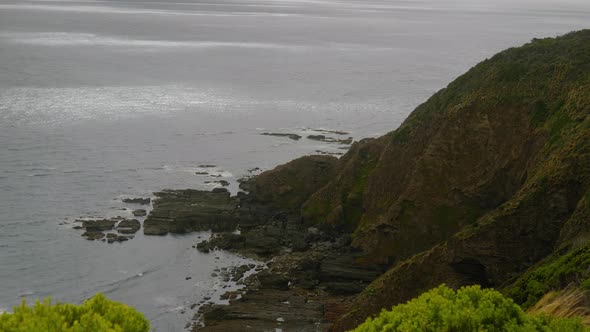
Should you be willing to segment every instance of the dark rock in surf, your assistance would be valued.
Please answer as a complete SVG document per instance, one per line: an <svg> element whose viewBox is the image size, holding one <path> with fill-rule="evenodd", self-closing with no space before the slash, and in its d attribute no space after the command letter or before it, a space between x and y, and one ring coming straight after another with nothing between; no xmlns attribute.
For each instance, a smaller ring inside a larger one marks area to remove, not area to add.
<svg viewBox="0 0 590 332"><path fill-rule="evenodd" d="M151 203L151 199L149 198L124 198L121 200L125 203L133 204L148 205Z"/></svg>
<svg viewBox="0 0 590 332"><path fill-rule="evenodd" d="M133 215L137 217L143 217L147 215L147 211L144 209L137 209L132 212Z"/></svg>

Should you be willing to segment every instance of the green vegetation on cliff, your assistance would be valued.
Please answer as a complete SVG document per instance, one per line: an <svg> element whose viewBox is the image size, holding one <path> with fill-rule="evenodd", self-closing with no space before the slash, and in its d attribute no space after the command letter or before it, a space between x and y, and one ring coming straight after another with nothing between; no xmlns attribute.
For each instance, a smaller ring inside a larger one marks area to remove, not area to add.
<svg viewBox="0 0 590 332"><path fill-rule="evenodd" d="M506 50L479 64L457 79L417 108L397 130L379 139L367 141L362 147L354 147L341 161L341 172L303 204L303 214L313 220L355 225L354 244L367 252L370 260L385 263L407 258L448 239L465 226L474 224L476 220L497 209L520 193L527 183L537 182L563 171L555 157L571 158L574 151L564 151L575 142L582 142L584 133L588 131L587 118L590 96L590 31L582 31L555 38L538 39L521 47ZM575 146L576 154L583 151L584 146ZM551 178L545 182L552 186Z"/></svg>
<svg viewBox="0 0 590 332"><path fill-rule="evenodd" d="M364 323L357 327L353 332L408 331L433 331L440 332L463 331L492 331L529 332L537 331L556 332L580 332L590 330L583 326L579 319L571 319L555 318L545 315L532 316L526 313L516 304L497 291L490 289L482 289L478 286L472 286L464 287L456 291L445 286L441 285L404 304L396 305L389 311L383 311L374 319L370 318Z"/></svg>
<svg viewBox="0 0 590 332"><path fill-rule="evenodd" d="M590 243L583 247L564 254L558 252L545 259L539 264L532 268L519 278L517 282L506 288L505 293L519 303L525 308L529 308L539 301L543 296L551 291L556 290L564 289L572 285L579 285L585 288L590 288Z"/></svg>
<svg viewBox="0 0 590 332"><path fill-rule="evenodd" d="M21 306L16 306L13 313L5 313L0 315L0 331L7 332L131 332L147 332L150 327L149 321L140 313L134 309L123 304L109 300L100 293L81 305L65 304L52 304L49 298L42 302L38 301L34 306L28 307L24 301Z"/></svg>
<svg viewBox="0 0 590 332"><path fill-rule="evenodd" d="M520 304L529 306L549 291L566 287L565 282L584 283L588 276L582 271L587 266L575 267L569 261L587 264L584 249L590 233L590 29L554 38L536 39L521 47L505 50L475 66L417 108L398 129L382 137L358 142L339 160L323 161L326 165L321 172L314 170L317 160L307 157L280 167L257 180L257 191L262 197L292 211L299 209L306 222L348 231L352 234L352 246L364 253L354 263L387 266L388 270L355 299L352 309L335 324L335 331L350 329L381 310L406 301L442 283L454 288L472 284L502 288ZM309 180L304 186L295 180L300 175ZM530 269L514 286L509 285ZM307 165L304 170L295 164Z"/></svg>

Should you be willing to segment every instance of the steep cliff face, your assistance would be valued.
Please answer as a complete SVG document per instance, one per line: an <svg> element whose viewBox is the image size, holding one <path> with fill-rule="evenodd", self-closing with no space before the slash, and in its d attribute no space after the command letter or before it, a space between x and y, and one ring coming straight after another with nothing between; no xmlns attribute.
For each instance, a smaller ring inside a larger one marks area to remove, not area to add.
<svg viewBox="0 0 590 332"><path fill-rule="evenodd" d="M590 31L586 30L551 39L536 40L522 47L504 51L478 65L420 106L399 129L377 141L382 142L379 156L368 174L354 173L356 177L367 176L353 244L366 252L366 261L399 262L367 288L356 300L351 311L336 324L336 331L352 328L369 316L444 282L455 287L472 283L498 287L507 285L527 269L559 248L556 260L564 253L587 241L590 228L588 201L590 185ZM335 179L319 191L339 191L339 179ZM325 216L310 214L304 208L304 213L315 220L330 219ZM305 204L314 207L317 193ZM327 211L337 204L332 201Z"/></svg>

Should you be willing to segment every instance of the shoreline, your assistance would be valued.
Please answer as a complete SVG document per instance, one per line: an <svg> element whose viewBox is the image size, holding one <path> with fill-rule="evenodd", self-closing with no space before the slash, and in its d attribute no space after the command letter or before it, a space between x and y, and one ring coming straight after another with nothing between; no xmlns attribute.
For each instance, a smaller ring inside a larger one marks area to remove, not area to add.
<svg viewBox="0 0 590 332"><path fill-rule="evenodd" d="M350 235L348 231L331 227L318 228L304 223L299 213L277 205L276 198L269 198L268 193L284 190L285 180L282 176L292 170L321 174L320 170L335 163L336 158L324 156L307 156L277 167L278 171L271 171L241 181L240 188L247 192L232 196L226 188L219 188L211 191L187 190L166 190L156 193L153 210L144 223L145 234L161 235L172 233L185 233L208 229L212 230L210 238L196 243L193 247L203 253L213 253L217 250L227 251L259 262L267 268L250 269L251 273L237 279L243 288L226 292L221 297L225 304L201 302L191 324L191 331L232 331L250 327L254 330L327 331L338 318L349 309L349 303L372 281L385 271L385 267L377 265L359 265L355 261L361 254L350 246ZM260 183L264 183L266 193L260 190ZM294 195L305 194L295 190Z"/></svg>

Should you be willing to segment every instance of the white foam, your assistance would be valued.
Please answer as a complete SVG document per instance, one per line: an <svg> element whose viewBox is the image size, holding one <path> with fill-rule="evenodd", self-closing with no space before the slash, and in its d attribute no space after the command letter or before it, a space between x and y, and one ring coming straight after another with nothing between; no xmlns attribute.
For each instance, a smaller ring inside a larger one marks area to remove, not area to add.
<svg viewBox="0 0 590 332"><path fill-rule="evenodd" d="M230 172L221 170L217 170L209 173L210 176L213 177L229 178L233 177L233 174Z"/></svg>

